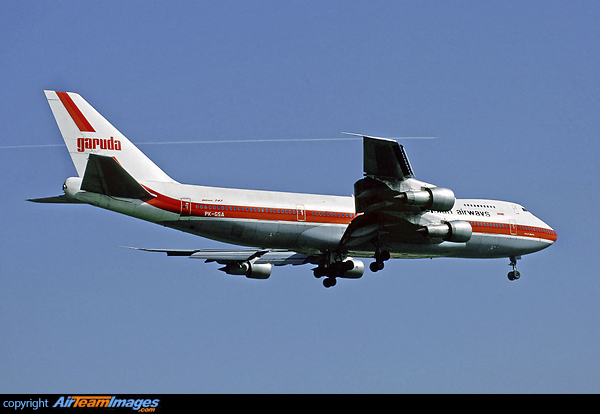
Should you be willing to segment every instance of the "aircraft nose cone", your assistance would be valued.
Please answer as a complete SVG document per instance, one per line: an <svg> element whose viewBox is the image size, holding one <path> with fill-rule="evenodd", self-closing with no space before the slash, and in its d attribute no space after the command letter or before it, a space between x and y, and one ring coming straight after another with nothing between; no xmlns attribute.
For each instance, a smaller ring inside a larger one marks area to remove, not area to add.
<svg viewBox="0 0 600 414"><path fill-rule="evenodd" d="M547 247L553 244L557 239L557 234L555 230L551 227L545 223L541 229L540 238L541 241L542 239L545 243L545 247Z"/></svg>
<svg viewBox="0 0 600 414"><path fill-rule="evenodd" d="M555 230L553 228L549 227L549 235L550 235L549 239L553 244L557 239L557 234Z"/></svg>

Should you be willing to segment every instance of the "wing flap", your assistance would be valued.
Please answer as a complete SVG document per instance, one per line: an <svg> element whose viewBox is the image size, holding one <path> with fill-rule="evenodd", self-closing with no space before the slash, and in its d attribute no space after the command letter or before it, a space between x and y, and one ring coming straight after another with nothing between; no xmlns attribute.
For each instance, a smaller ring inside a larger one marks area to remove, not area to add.
<svg viewBox="0 0 600 414"><path fill-rule="evenodd" d="M177 249L151 249L130 247L131 249L152 252L158 252L165 253L169 256L182 256L197 259L202 259L208 262L216 262L221 264L225 264L245 262L250 262L258 264L271 264L275 266L294 265L301 265L309 262L310 256L292 251L287 250L239 249L232 250L220 249L179 250Z"/></svg>
<svg viewBox="0 0 600 414"><path fill-rule="evenodd" d="M217 262L223 264L231 262L236 262L251 261L260 257L268 251L263 251L240 249L242 250L199 250L190 255L190 258L197 259L204 259L208 262Z"/></svg>

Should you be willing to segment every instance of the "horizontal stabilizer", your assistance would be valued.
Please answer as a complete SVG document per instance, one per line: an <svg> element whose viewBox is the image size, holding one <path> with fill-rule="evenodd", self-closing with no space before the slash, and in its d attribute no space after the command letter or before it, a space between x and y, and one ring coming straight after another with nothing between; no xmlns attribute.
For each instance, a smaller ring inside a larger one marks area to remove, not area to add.
<svg viewBox="0 0 600 414"><path fill-rule="evenodd" d="M48 203L71 204L82 204L83 202L73 199L63 194L63 195L51 197L32 199L28 199L27 201L39 203Z"/></svg>
<svg viewBox="0 0 600 414"><path fill-rule="evenodd" d="M114 197L147 200L155 197L145 189L112 157L94 154L90 154L81 185L81 189L87 191Z"/></svg>

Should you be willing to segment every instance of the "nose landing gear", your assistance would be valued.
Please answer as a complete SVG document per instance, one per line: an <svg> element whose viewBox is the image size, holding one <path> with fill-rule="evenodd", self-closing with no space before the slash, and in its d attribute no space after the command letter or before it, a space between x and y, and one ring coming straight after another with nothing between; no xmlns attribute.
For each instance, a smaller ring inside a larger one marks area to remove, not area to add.
<svg viewBox="0 0 600 414"><path fill-rule="evenodd" d="M511 282L520 278L520 273L517 269L517 259L521 257L511 256L510 257L510 261L509 265L511 265L513 270L508 273L508 278Z"/></svg>

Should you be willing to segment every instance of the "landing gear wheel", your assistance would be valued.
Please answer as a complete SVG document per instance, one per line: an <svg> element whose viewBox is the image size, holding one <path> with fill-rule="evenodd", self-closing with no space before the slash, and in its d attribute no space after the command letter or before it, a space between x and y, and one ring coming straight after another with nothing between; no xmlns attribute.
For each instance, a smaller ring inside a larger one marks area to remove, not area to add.
<svg viewBox="0 0 600 414"><path fill-rule="evenodd" d="M520 278L520 273L517 269L517 257L515 256L511 256L509 265L512 266L512 271L508 273L508 279L512 281L516 280Z"/></svg>
<svg viewBox="0 0 600 414"><path fill-rule="evenodd" d="M313 268L313 273L316 278L320 278L328 275L328 269L320 266L314 269Z"/></svg>
<svg viewBox="0 0 600 414"><path fill-rule="evenodd" d="M508 273L508 279L512 281L516 280L520 278L520 272L516 270Z"/></svg>
<svg viewBox="0 0 600 414"><path fill-rule="evenodd" d="M384 267L384 263L379 261L375 261L375 262L370 263L369 267L372 272L377 272L383 269Z"/></svg>
<svg viewBox="0 0 600 414"><path fill-rule="evenodd" d="M384 262L390 259L391 257L390 253L387 251L381 251L379 255L379 259L377 260Z"/></svg>
<svg viewBox="0 0 600 414"><path fill-rule="evenodd" d="M323 280L323 286L327 288L335 286L337 282L335 278L331 277L328 277Z"/></svg>

